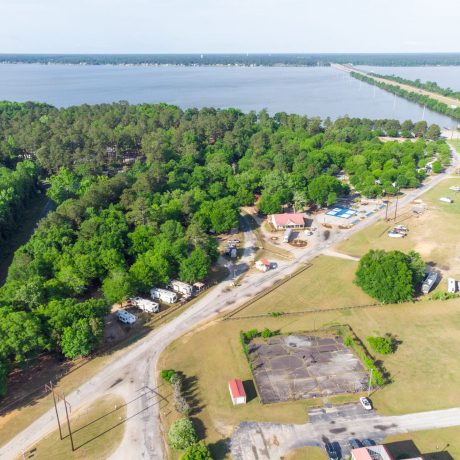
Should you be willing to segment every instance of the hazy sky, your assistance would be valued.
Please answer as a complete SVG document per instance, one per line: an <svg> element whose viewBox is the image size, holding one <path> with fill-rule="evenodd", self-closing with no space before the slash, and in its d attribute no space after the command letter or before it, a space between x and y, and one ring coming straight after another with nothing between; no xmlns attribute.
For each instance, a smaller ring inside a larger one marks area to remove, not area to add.
<svg viewBox="0 0 460 460"><path fill-rule="evenodd" d="M227 52L419 52L425 51L460 52L460 0L0 0L0 53L165 53L196 52L200 53Z"/></svg>

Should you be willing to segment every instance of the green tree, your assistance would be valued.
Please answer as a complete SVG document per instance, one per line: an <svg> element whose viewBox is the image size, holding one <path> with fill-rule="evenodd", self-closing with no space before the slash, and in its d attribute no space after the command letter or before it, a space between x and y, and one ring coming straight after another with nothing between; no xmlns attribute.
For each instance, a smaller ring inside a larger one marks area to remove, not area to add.
<svg viewBox="0 0 460 460"><path fill-rule="evenodd" d="M283 201L282 203L282 198L279 193L275 193L271 194L267 192L263 192L257 204L259 211L266 215L275 214L281 212Z"/></svg>
<svg viewBox="0 0 460 460"><path fill-rule="evenodd" d="M378 353L385 355L393 353L395 348L395 342L394 338L389 335L386 335L382 337L378 336L374 337L368 337L367 340L373 350Z"/></svg>
<svg viewBox="0 0 460 460"><path fill-rule="evenodd" d="M96 347L100 340L103 332L103 324L102 320L85 318L81 318L68 327L64 327L61 343L62 352L65 357L72 359L81 356L86 356Z"/></svg>
<svg viewBox="0 0 460 460"><path fill-rule="evenodd" d="M368 294L383 303L398 303L413 300L416 287L420 279L419 264L419 257L417 253L412 253L407 255L399 251L392 251L386 252L382 250L372 250L365 254L360 260L355 280L356 284L362 288Z"/></svg>
<svg viewBox="0 0 460 460"><path fill-rule="evenodd" d="M80 180L78 176L73 172L66 167L62 167L56 175L51 176L49 180L51 185L47 191L47 194L55 203L60 204L69 198L72 198L76 196L80 186Z"/></svg>
<svg viewBox="0 0 460 460"><path fill-rule="evenodd" d="M192 422L189 418L184 417L173 422L169 430L168 435L168 439L170 446L174 449L178 450L182 450L186 449L196 443L198 439L197 438L196 432Z"/></svg>
<svg viewBox="0 0 460 460"><path fill-rule="evenodd" d="M322 175L313 179L310 183L308 187L308 193L310 198L318 205L323 206L327 204L331 200L343 191L343 187L341 182L336 178L332 176L326 175Z"/></svg>
<svg viewBox="0 0 460 460"><path fill-rule="evenodd" d="M427 125L426 121L420 121L416 123L415 123L413 131L415 136L418 137L424 137L427 131Z"/></svg>
<svg viewBox="0 0 460 460"><path fill-rule="evenodd" d="M427 129L425 137L432 140L438 140L441 134L441 131L439 126L435 124L431 124Z"/></svg>
<svg viewBox="0 0 460 460"><path fill-rule="evenodd" d="M107 278L105 278L102 284L102 290L107 300L113 304L126 300L133 295L135 291L133 283L131 277L125 270L119 269L111 272Z"/></svg>
<svg viewBox="0 0 460 460"><path fill-rule="evenodd" d="M208 447L203 440L199 442L194 444L190 446L186 449L184 453L181 457L181 460L212 460L212 457Z"/></svg>
<svg viewBox="0 0 460 460"><path fill-rule="evenodd" d="M1 360L0 361L0 398L6 395L7 393L7 384L8 368L6 364L6 363Z"/></svg>
<svg viewBox="0 0 460 460"><path fill-rule="evenodd" d="M193 283L202 279L206 277L209 271L211 263L208 255L203 249L197 248L192 251L189 257L183 260L180 264L179 276L182 281L190 283Z"/></svg>
<svg viewBox="0 0 460 460"><path fill-rule="evenodd" d="M441 173L443 169L441 161L437 160L432 163L432 171L437 174Z"/></svg>

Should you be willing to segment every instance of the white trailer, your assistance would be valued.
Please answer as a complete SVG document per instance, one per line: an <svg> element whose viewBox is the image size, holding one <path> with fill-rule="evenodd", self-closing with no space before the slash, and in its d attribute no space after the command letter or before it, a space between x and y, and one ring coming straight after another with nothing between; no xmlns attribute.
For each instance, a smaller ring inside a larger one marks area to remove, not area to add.
<svg viewBox="0 0 460 460"><path fill-rule="evenodd" d="M288 243L289 242L292 235L292 230L293 229L289 228L285 231L283 238L283 242L286 243Z"/></svg>
<svg viewBox="0 0 460 460"><path fill-rule="evenodd" d="M448 293L455 293L457 290L457 282L456 280L452 278L448 278Z"/></svg>
<svg viewBox="0 0 460 460"><path fill-rule="evenodd" d="M422 290L423 294L428 294L431 290L436 282L438 278L438 273L434 271L433 271L429 273L428 274L422 286Z"/></svg>
<svg viewBox="0 0 460 460"><path fill-rule="evenodd" d="M125 310L119 310L115 313L119 321L125 324L134 324L136 321L136 317L132 314Z"/></svg>
<svg viewBox="0 0 460 460"><path fill-rule="evenodd" d="M187 297L191 297L193 295L194 291L194 290L193 286L187 283L183 282L179 280L171 280L170 282L170 286L172 290Z"/></svg>
<svg viewBox="0 0 460 460"><path fill-rule="evenodd" d="M160 307L159 303L155 302L151 301L153 300L146 299L139 297L135 297L131 299L130 300L131 304L136 307L145 312L150 313L157 313L160 311Z"/></svg>
<svg viewBox="0 0 460 460"><path fill-rule="evenodd" d="M165 289L159 288L151 288L150 293L153 300L157 299L163 301L163 302L172 304L176 302L178 298L176 293Z"/></svg>
<svg viewBox="0 0 460 460"><path fill-rule="evenodd" d="M449 197L441 197L439 200L442 202L449 203L453 203L453 200Z"/></svg>

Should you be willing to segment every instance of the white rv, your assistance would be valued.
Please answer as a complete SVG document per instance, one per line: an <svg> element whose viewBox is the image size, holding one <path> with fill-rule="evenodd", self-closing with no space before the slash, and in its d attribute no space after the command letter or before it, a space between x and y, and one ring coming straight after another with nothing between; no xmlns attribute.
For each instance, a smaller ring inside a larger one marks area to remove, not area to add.
<svg viewBox="0 0 460 460"><path fill-rule="evenodd" d="M135 297L131 299L130 300L131 304L136 307L145 312L150 313L158 313L160 310L160 305L156 302L154 302L148 299L146 299L139 297Z"/></svg>
<svg viewBox="0 0 460 460"><path fill-rule="evenodd" d="M172 304L176 302L178 298L176 293L165 289L157 288L152 288L150 292L152 299L158 299L166 303L168 303Z"/></svg>
<svg viewBox="0 0 460 460"><path fill-rule="evenodd" d="M422 286L422 290L423 294L428 294L431 290L436 282L438 278L438 273L433 271L429 273L428 274Z"/></svg>
<svg viewBox="0 0 460 460"><path fill-rule="evenodd" d="M289 228L285 231L283 238L283 242L286 243L288 243L290 240L292 234L292 230L293 229Z"/></svg>
<svg viewBox="0 0 460 460"><path fill-rule="evenodd" d="M455 293L457 290L457 282L456 280L452 278L448 278L448 293Z"/></svg>
<svg viewBox="0 0 460 460"><path fill-rule="evenodd" d="M130 325L136 322L136 317L132 314L125 310L118 310L116 314L117 317L119 321L125 324L129 324Z"/></svg>
<svg viewBox="0 0 460 460"><path fill-rule="evenodd" d="M191 297L193 295L194 289L190 284L177 280L171 280L170 282L170 286L172 290L187 297Z"/></svg>

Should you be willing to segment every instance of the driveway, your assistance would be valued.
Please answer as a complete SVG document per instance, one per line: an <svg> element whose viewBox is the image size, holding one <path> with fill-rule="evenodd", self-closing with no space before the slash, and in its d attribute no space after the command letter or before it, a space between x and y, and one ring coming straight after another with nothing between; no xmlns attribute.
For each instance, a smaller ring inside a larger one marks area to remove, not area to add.
<svg viewBox="0 0 460 460"><path fill-rule="evenodd" d="M348 405L321 408L309 410L309 423L299 425L246 422L242 422L231 438L231 455L236 460L278 460L292 450L300 447L309 446L324 447L324 442L339 442L344 456L350 453L348 440L353 438L364 439L372 439L378 443L389 435L416 431L450 427L460 425L460 408L417 413L398 416L385 416L379 415L374 411L365 411L358 403Z"/></svg>

